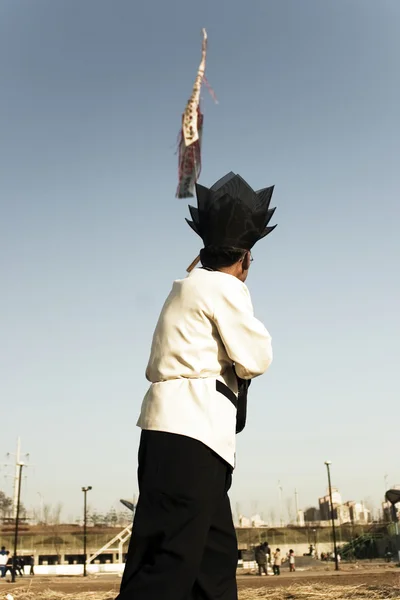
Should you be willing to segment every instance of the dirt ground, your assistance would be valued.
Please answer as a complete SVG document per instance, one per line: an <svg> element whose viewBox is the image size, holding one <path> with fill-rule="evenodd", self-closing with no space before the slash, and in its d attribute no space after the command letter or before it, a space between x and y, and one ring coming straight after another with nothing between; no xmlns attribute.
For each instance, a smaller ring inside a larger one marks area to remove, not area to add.
<svg viewBox="0 0 400 600"><path fill-rule="evenodd" d="M347 586L363 586L384 587L391 586L400 589L400 568L392 567L373 567L361 566L357 567L353 565L349 568L343 567L340 572L335 572L332 567L325 571L304 571L291 574L285 570L280 577L268 576L260 577L254 574L238 575L238 586L240 595L247 598L251 597L251 590L254 590L254 597L258 597L262 590L273 588L287 588L295 585L298 589L321 585L346 587ZM15 584L0 580L0 599L6 598L6 594L11 593L15 600L26 597L33 598L38 597L45 593L45 598L51 599L50 589L58 597L57 593L76 595L86 592L91 592L94 599L98 593L103 599L106 592L106 598L115 598L118 592L121 578L113 575L100 575L84 577L30 577L19 578Z"/></svg>
<svg viewBox="0 0 400 600"><path fill-rule="evenodd" d="M348 564L342 565L339 572L335 571L333 564L325 567L313 570L297 571L294 573L290 573L283 567L281 570L281 576L277 577L274 576L262 577L252 574L238 575L238 589L249 588L272 587L289 587L295 584L299 584L306 585L311 584L326 583L329 585L360 585L364 584L369 585L400 585L400 569L394 564L389 565L383 564L360 563L356 564Z"/></svg>

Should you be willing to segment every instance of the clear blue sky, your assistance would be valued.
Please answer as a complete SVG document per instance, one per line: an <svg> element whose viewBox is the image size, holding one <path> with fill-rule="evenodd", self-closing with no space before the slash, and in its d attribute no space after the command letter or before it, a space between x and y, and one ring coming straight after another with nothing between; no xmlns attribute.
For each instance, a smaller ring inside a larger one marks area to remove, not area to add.
<svg viewBox="0 0 400 600"><path fill-rule="evenodd" d="M13 450L19 433L33 464L23 488L24 503L38 506L40 492L47 504L62 501L66 518L81 511L81 485L92 485L91 504L102 511L136 491L137 416L147 385L144 375L154 324L173 280L182 276L199 249L199 240L186 225L187 202L174 199L177 177L175 146L182 111L190 92L199 59L202 27L208 28L209 44L207 76L220 102L217 106L203 90L205 117L202 184L210 185L229 170L237 171L256 188L275 184L276 231L256 247L249 284L256 313L273 335L275 359L270 371L252 385L247 429L238 438L238 455L232 499L244 513L277 511L279 479L288 498L298 489L300 506L312 504L326 489L325 459L333 460L333 482L347 499L381 499L386 472L390 483L400 482L395 446L399 427L399 306L400 73L399 0L220 0L187 1L5 0L0 1L0 203L0 258L1 268L0 331L1 455ZM11 492L10 480L0 486Z"/></svg>

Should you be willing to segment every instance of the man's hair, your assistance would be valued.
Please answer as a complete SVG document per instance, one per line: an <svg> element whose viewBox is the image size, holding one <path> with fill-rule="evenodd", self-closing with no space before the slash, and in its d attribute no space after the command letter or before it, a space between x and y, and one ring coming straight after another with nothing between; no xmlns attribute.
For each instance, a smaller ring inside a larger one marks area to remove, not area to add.
<svg viewBox="0 0 400 600"><path fill-rule="evenodd" d="M239 248L227 247L207 246L200 251L200 259L203 266L212 269L217 269L231 266L240 260L247 251Z"/></svg>

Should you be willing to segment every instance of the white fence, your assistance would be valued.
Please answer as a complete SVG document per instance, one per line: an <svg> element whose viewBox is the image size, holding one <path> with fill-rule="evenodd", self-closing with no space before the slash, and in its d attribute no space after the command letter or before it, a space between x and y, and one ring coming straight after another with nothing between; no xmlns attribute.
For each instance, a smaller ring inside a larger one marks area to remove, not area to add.
<svg viewBox="0 0 400 600"><path fill-rule="evenodd" d="M35 565L34 570L36 575L69 575L71 576L83 574L83 564L77 564L75 565ZM112 573L114 574L123 572L125 564L113 563L109 563L105 564L88 564L86 569L88 574L108 573ZM30 569L30 565L24 568L25 575L29 575Z"/></svg>

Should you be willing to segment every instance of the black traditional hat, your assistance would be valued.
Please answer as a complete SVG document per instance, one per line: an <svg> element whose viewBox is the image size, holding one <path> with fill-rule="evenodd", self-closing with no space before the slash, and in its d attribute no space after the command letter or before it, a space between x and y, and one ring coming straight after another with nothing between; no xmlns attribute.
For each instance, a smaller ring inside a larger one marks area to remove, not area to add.
<svg viewBox="0 0 400 600"><path fill-rule="evenodd" d="M196 183L196 191L198 208L189 206L192 221L186 220L190 226L202 239L205 246L212 246L250 250L256 242L270 233L276 226L269 227L268 224L274 214L275 208L269 208L274 186L255 191L250 187L242 177L231 172L218 181L209 189Z"/></svg>

